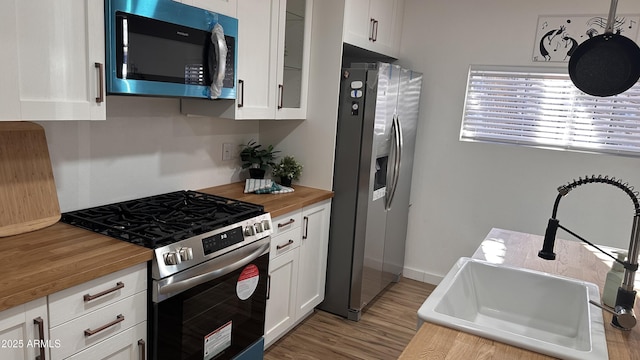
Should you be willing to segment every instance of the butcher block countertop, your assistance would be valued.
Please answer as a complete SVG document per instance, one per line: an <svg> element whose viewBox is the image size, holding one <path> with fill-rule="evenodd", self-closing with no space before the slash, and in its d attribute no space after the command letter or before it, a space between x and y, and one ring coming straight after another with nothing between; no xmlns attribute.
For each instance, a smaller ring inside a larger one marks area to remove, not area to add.
<svg viewBox="0 0 640 360"><path fill-rule="evenodd" d="M152 250L63 223L59 222L49 227L39 230L9 237L0 238L0 311L100 277L152 259L153 255Z"/></svg>
<svg viewBox="0 0 640 360"><path fill-rule="evenodd" d="M13 307L131 266L151 260L153 256L152 250L63 223L59 222L49 227L28 233L0 238L0 311ZM260 204L275 217L332 197L334 192L294 185L295 192L285 194L243 194L244 183L234 183L198 190L208 193L249 202Z"/></svg>
<svg viewBox="0 0 640 360"><path fill-rule="evenodd" d="M244 193L244 182L239 183L235 183L219 186L198 190L199 191L247 202L263 205L266 211L270 213L271 217L274 218L310 205L333 197L333 192L314 188L297 185L293 185L294 192L282 194L266 194Z"/></svg>
<svg viewBox="0 0 640 360"><path fill-rule="evenodd" d="M544 240L541 236L493 228L474 254L473 258L560 275L595 283L603 291L606 276L612 261L589 246L577 241L556 240L555 249L557 256L555 261L544 260L536 256ZM421 327L399 358L403 360L416 359L502 359L507 360L552 359L554 358L431 323L425 322ZM610 360L640 360L640 324L630 331L626 332L615 329L610 325L612 315L604 311L605 332ZM640 299L636 299L635 310L636 315L640 315ZM558 306L571 306L571 304L558 304Z"/></svg>

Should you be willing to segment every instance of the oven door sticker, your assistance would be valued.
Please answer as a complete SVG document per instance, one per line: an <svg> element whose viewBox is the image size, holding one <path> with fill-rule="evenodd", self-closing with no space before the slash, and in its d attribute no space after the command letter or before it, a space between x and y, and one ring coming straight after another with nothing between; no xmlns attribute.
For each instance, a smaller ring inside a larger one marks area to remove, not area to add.
<svg viewBox="0 0 640 360"><path fill-rule="evenodd" d="M240 300L245 300L251 297L255 291L258 285L259 281L259 270L257 266L253 264L249 264L242 271L238 279L236 289L237 295Z"/></svg>
<svg viewBox="0 0 640 360"><path fill-rule="evenodd" d="M210 333L204 337L204 356L203 360L209 360L213 358L229 347L231 346L232 328L232 321L230 321L225 324L219 328Z"/></svg>

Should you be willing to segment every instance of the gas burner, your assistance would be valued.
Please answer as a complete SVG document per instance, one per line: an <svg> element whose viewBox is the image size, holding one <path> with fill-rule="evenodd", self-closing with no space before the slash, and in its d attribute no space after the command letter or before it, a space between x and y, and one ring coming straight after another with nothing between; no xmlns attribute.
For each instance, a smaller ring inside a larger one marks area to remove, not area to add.
<svg viewBox="0 0 640 360"><path fill-rule="evenodd" d="M263 206L194 191L179 191L170 193L158 195L64 213L61 220L66 223L146 247L155 248L205 233L249 218L264 213Z"/></svg>

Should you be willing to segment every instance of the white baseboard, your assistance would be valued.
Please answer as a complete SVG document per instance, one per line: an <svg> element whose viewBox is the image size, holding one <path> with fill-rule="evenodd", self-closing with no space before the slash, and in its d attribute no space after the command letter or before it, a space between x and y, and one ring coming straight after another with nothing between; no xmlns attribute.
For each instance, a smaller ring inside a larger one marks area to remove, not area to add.
<svg viewBox="0 0 640 360"><path fill-rule="evenodd" d="M434 285L438 285L442 280L444 276L438 275L420 270L415 269L407 267L403 267L403 276L407 278L426 283Z"/></svg>

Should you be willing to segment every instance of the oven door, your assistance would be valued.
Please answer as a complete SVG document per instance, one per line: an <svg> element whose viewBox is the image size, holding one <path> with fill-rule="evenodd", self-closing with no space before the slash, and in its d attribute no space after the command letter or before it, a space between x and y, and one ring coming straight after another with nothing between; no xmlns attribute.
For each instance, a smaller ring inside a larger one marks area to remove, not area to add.
<svg viewBox="0 0 640 360"><path fill-rule="evenodd" d="M160 360L188 360L231 359L262 338L264 332L265 312L268 282L269 248L270 238L265 238L178 274L171 278L153 282L153 298L170 296L152 304L152 358Z"/></svg>
<svg viewBox="0 0 640 360"><path fill-rule="evenodd" d="M124 94L208 98L235 99L237 19L214 13L172 1L150 1L132 6L126 6L132 0L108 0L107 16L107 91L111 94ZM221 24L223 33L213 32L217 35L212 37L212 30L216 24ZM212 94L211 86L214 82L216 91ZM226 52L222 51L226 45Z"/></svg>

